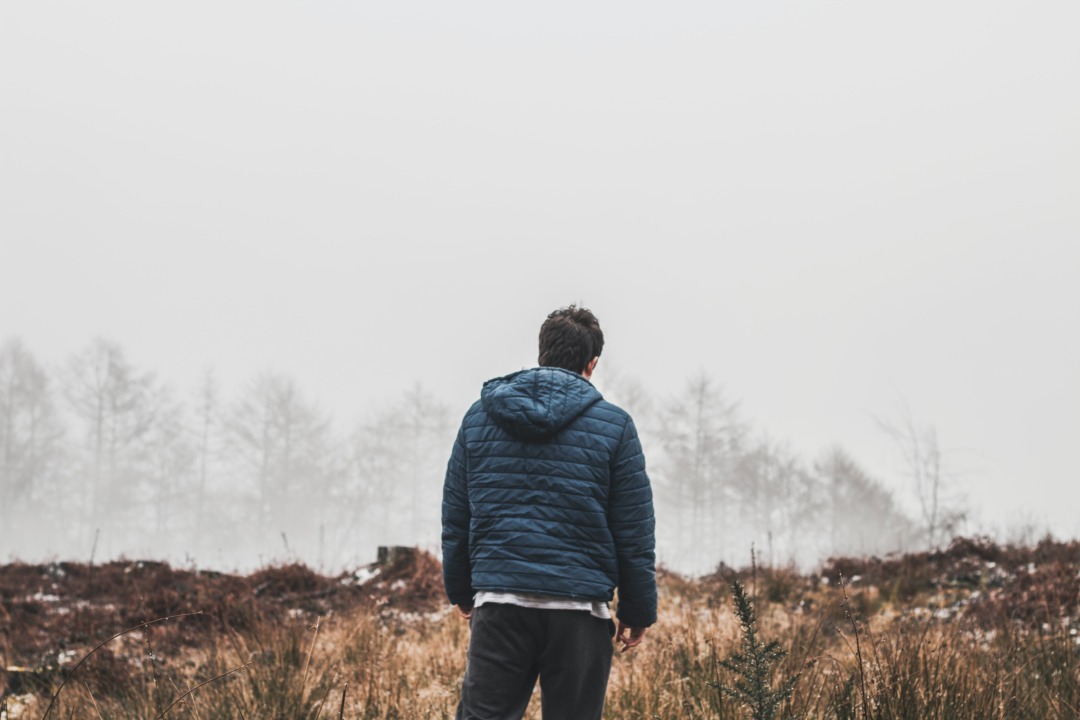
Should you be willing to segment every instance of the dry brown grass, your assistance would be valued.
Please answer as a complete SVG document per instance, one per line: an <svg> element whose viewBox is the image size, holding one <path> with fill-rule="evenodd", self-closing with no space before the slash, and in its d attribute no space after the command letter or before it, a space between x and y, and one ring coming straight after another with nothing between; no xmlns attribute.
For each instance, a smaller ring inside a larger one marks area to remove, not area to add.
<svg viewBox="0 0 1080 720"><path fill-rule="evenodd" d="M1079 566L1070 546L1029 549L955 548L948 558L833 561L829 573L842 564L854 626L847 618L839 585L787 569L760 569L755 577L738 573L756 597L762 637L779 640L789 652L776 674L803 673L784 715L818 718L1036 719L1080 717L1080 644L1073 586ZM193 620L206 626L184 631L177 620L127 634L97 653L67 682L51 718L154 719L177 697L198 684L235 668L242 668L195 691L168 713L168 718L336 719L347 682L344 718L452 718L468 640L468 625L431 596L438 566L423 556L411 567L398 568L347 596L357 602L326 601L344 585L293 569L280 576L268 570L236 597L244 623ZM608 694L607 718L738 718L748 716L709 684L724 678L715 662L738 644L738 629L724 575L693 580L661 572L660 621L639 650L615 658ZM40 658L15 655L15 636L41 637L34 629L3 627L3 664L41 667L39 687L18 687L8 698L7 718L40 718L66 666L47 669ZM122 627L105 616L97 627L84 622L73 635L56 634L50 658L66 651L74 657ZM4 612L33 623L35 615L24 607L27 593L13 593L5 583ZM46 620L63 601L39 610L41 626L60 631ZM862 655L861 669L854 649L857 631ZM172 603L169 612L197 609ZM540 718L536 701L526 718ZM216 611L230 613L227 602Z"/></svg>

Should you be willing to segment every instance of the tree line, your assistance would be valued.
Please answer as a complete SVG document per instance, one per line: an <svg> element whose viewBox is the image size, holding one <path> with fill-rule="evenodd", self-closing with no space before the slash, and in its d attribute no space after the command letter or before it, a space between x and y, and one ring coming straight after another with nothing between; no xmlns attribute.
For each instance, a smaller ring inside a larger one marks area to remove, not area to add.
<svg viewBox="0 0 1080 720"><path fill-rule="evenodd" d="M388 406L369 411L346 426L336 421L289 375L262 372L231 392L224 391L213 371L206 371L195 386L181 391L131 362L120 343L97 337L56 367L47 367L17 338L0 344L0 553L4 559L133 557L160 558L230 568L294 559L332 568L370 562L378 545L438 546L442 478L460 415L419 384L404 391ZM763 561L809 563L836 553L883 553L927 542L927 524L907 517L891 494L839 447L806 461L782 443L756 432L712 378L704 373L689 380L680 394L663 399L651 396L640 383L613 375L597 379L607 397L631 412L640 430L656 497L659 560L676 569L705 573L721 562L745 564L752 543Z"/></svg>
<svg viewBox="0 0 1080 720"><path fill-rule="evenodd" d="M755 429L742 415L739 407L706 372L686 381L680 394L660 400L652 399L638 381L613 378L607 391L608 398L630 410L642 436L650 466L658 518L658 553L667 564L695 572L709 572L722 562L732 565L746 565L753 547L760 563L812 565L825 557L843 554L873 555L925 546L928 540L927 526L909 517L895 497L840 446L825 448L814 458L802 458L785 443ZM934 530L942 537L949 531L939 524Z"/></svg>
<svg viewBox="0 0 1080 720"><path fill-rule="evenodd" d="M0 553L23 558L44 553L81 558L116 556L191 558L203 564L248 565L290 558L334 566L368 561L377 544L434 544L438 538L438 510L429 500L441 487L441 476L451 439L447 408L419 385L403 393L393 406L373 412L343 433L291 376L273 373L258 374L232 395L224 393L212 370L204 373L196 387L180 393L150 372L135 367L119 343L99 337L57 368L47 369L17 338L0 346Z"/></svg>

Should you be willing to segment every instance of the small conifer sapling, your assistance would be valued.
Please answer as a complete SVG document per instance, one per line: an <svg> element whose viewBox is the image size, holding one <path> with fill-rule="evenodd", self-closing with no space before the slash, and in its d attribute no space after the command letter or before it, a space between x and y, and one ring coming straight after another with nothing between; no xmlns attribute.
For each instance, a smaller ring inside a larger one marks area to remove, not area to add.
<svg viewBox="0 0 1080 720"><path fill-rule="evenodd" d="M727 659L720 660L718 664L736 676L734 684L729 686L721 682L712 683L720 693L731 697L750 709L754 720L776 720L781 705L790 698L800 674L796 673L782 682L775 691L771 685L771 677L776 664L788 654L777 641L765 642L760 639L757 632L755 611L741 583L736 579L732 584L734 604L741 631L740 650L731 654Z"/></svg>

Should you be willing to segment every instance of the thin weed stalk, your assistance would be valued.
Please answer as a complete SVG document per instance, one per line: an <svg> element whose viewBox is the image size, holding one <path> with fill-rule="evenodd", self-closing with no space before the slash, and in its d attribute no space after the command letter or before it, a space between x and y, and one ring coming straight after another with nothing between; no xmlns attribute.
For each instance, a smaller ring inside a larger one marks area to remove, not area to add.
<svg viewBox="0 0 1080 720"><path fill-rule="evenodd" d="M145 627L170 620L201 615L200 611L158 618L129 628L113 635L100 643L83 656L63 679L51 699L48 707L43 715L42 720L47 719L67 681L71 678L90 656L112 641L118 638Z"/></svg>
<svg viewBox="0 0 1080 720"><path fill-rule="evenodd" d="M854 617L851 611L849 599L844 582L842 572L839 575L839 583L843 597L843 607L845 614L851 625L854 635L856 656L860 690L864 718L869 718L870 705L868 699L866 687L866 682L858 628Z"/></svg>

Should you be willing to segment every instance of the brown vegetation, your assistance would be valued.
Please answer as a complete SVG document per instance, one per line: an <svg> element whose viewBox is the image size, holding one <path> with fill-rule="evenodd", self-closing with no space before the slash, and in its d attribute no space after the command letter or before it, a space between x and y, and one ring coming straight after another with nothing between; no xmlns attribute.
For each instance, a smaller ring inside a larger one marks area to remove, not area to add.
<svg viewBox="0 0 1080 720"><path fill-rule="evenodd" d="M336 718L345 692L344 718L451 718L468 638L467 625L444 607L438 562L424 553L415 553L351 574L325 578L298 564L269 568L245 577L177 569L156 562L0 566L0 718L40 718L63 677L68 677L51 718L156 718L190 688L235 669L187 696L168 711L167 718ZM695 580L662 570L660 620L640 650L616 658L606 711L609 718L726 718L750 716L716 688L732 680L717 663L739 644L739 626L731 606L730 582L738 577L752 594L762 638L779 641L787 653L776 669L776 681L802 673L779 717L864 718L1080 718L1080 575L1080 544L1046 540L1033 547L1001 547L985 539L956 540L946 551L884 558L836 558L809 576L789 568L727 569ZM201 611L200 615L161 622L123 635L94 653L73 675L70 668L99 642L120 631L160 617ZM540 717L536 702L528 717Z"/></svg>

